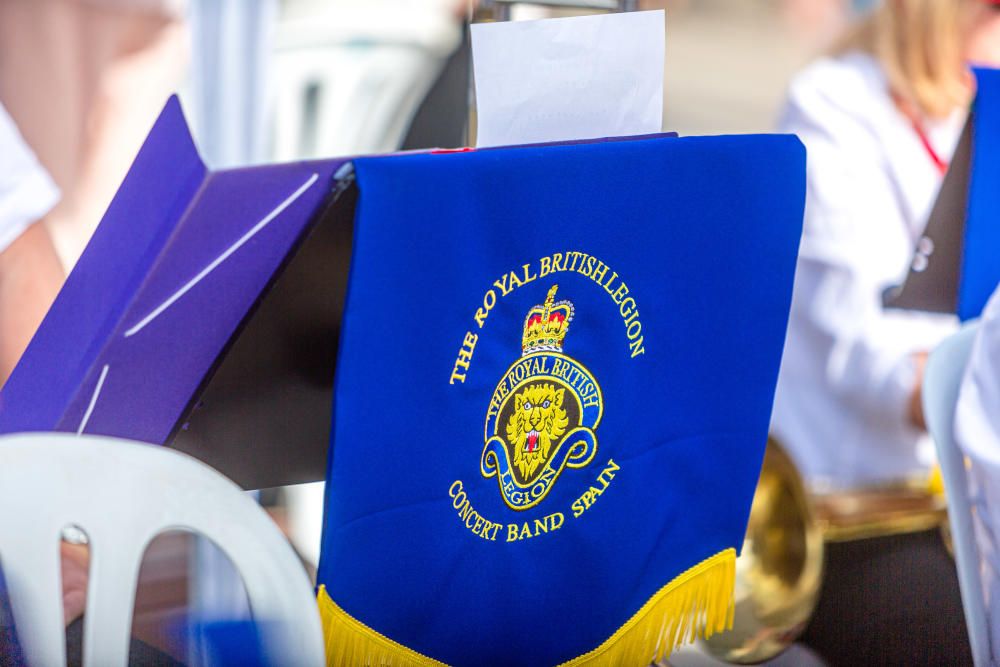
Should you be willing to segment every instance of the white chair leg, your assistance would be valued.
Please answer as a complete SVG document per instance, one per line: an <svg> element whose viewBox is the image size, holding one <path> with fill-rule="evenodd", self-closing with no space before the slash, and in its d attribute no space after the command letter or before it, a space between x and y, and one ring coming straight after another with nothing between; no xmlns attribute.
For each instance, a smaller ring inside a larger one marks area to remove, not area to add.
<svg viewBox="0 0 1000 667"><path fill-rule="evenodd" d="M140 539L130 542L116 541L114 554L107 551L109 543L99 533L91 536L90 578L84 622L83 663L84 667L104 667L125 666L128 662L131 629L137 580L146 542Z"/></svg>
<svg viewBox="0 0 1000 667"><path fill-rule="evenodd" d="M58 667L66 664L65 645L65 627L62 604L61 576L32 576L28 573L60 573L59 531L20 532L17 540L11 540L0 554L0 563L5 573L15 623L27 663L43 667ZM16 507L5 510L16 512Z"/></svg>

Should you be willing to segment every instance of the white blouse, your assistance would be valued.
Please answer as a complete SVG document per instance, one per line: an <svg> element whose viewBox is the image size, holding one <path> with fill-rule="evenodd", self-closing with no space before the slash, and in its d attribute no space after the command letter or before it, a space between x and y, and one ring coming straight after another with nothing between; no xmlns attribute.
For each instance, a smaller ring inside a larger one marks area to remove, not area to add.
<svg viewBox="0 0 1000 667"><path fill-rule="evenodd" d="M895 106L882 70L872 57L858 52L816 61L793 80L779 129L799 136L807 148L807 193L804 226L787 338L772 420L772 432L789 450L812 491L826 491L889 481L926 473L934 458L929 438L908 422L908 401L916 379L913 353L930 350L956 327L953 317L883 309L882 292L903 281L943 176L911 123ZM964 113L929 125L924 130L938 155L950 160L964 121Z"/></svg>
<svg viewBox="0 0 1000 667"><path fill-rule="evenodd" d="M990 619L1000 619L1000 555L998 537L1000 533L1000 289L997 289L984 311L960 391L955 417L955 435L957 443L972 462L969 472L978 545L983 564L982 572ZM1000 647L1000 622L990 621L993 646Z"/></svg>
<svg viewBox="0 0 1000 667"><path fill-rule="evenodd" d="M7 248L29 225L44 216L59 200L59 191L47 173L24 142L16 127L4 108L0 104L0 252Z"/></svg>

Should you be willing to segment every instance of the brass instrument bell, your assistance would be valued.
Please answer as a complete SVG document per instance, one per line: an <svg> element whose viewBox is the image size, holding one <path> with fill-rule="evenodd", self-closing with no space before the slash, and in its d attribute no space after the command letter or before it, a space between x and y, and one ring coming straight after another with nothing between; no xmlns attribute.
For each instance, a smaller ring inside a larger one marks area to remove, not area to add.
<svg viewBox="0 0 1000 667"><path fill-rule="evenodd" d="M771 437L768 442L760 478L753 502L742 552L736 563L734 630L716 635L702 643L706 653L726 662L741 664L759 663L775 657L793 643L804 630L817 604L822 581L825 543L861 539L941 528L947 545L946 505L942 487L922 478L809 496L795 466L780 444Z"/></svg>
<svg viewBox="0 0 1000 667"><path fill-rule="evenodd" d="M753 664L773 658L790 646L804 630L817 604L823 573L824 537L797 469L782 447L774 439L769 439L758 484L753 501L746 535L741 554L736 563L734 630L714 635L703 643L704 649L712 656L730 663Z"/></svg>

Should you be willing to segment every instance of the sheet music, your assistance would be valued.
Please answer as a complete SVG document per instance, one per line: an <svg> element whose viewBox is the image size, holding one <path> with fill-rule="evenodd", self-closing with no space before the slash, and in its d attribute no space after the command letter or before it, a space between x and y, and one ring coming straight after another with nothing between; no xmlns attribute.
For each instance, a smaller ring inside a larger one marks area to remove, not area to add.
<svg viewBox="0 0 1000 667"><path fill-rule="evenodd" d="M478 147L656 133L662 131L664 55L664 11L650 11L516 22L473 24L471 28L478 122L477 143Z"/></svg>

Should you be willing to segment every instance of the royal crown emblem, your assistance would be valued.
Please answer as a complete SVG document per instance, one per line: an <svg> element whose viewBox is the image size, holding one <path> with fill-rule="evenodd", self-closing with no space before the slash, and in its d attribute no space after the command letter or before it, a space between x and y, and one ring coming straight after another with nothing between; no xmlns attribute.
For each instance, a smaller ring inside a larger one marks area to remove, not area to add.
<svg viewBox="0 0 1000 667"><path fill-rule="evenodd" d="M553 286L550 290L543 305L531 307L525 320L522 342L522 355L543 351L562 352L563 343L574 315L573 303L566 301L555 302L554 297L558 286Z"/></svg>
<svg viewBox="0 0 1000 667"><path fill-rule="evenodd" d="M588 369L564 352L564 344L575 313L572 302L554 300L559 285L552 285L543 304L532 307L525 318L522 337L522 356L507 370L494 391L488 408L485 429L485 444L481 459L481 473L486 478L496 476L505 503L514 510L526 510L542 501L565 468L582 468L590 463L597 450L596 430L603 412L603 401L600 387Z"/></svg>

